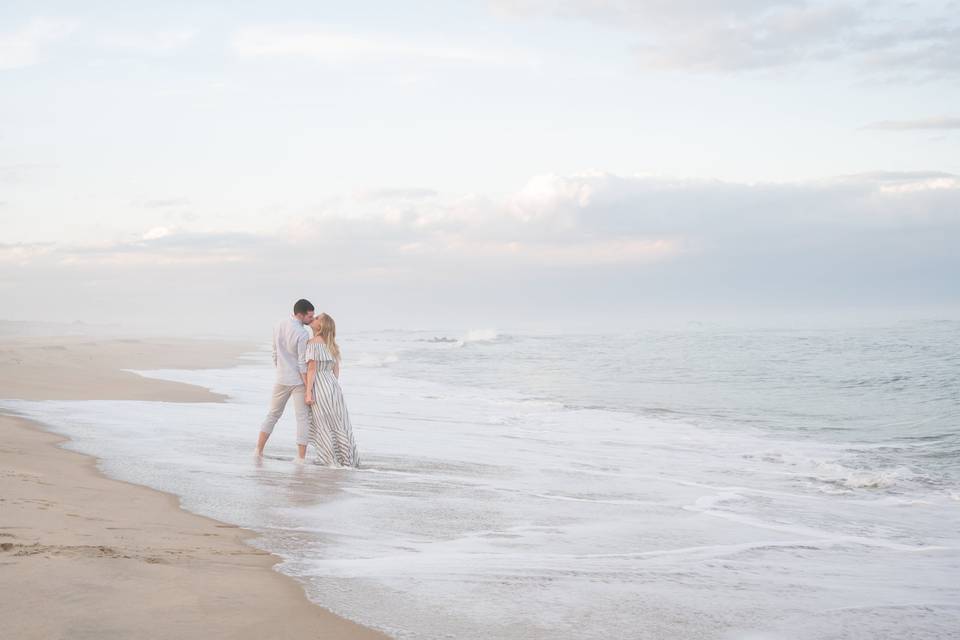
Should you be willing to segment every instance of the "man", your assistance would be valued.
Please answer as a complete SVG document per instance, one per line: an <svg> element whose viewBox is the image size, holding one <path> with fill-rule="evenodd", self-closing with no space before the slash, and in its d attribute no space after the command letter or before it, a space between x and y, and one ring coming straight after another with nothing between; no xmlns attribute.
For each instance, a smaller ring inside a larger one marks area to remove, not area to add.
<svg viewBox="0 0 960 640"><path fill-rule="evenodd" d="M295 463L302 464L305 459L309 428L309 412L305 400L305 391L307 367L305 356L309 336L305 327L313 321L315 308L308 300L301 299L294 304L293 317L276 324L273 336L273 359L276 369L276 380L273 391L270 409L261 427L255 456L261 458L266 443L283 412L288 401L292 396L296 413L298 456Z"/></svg>

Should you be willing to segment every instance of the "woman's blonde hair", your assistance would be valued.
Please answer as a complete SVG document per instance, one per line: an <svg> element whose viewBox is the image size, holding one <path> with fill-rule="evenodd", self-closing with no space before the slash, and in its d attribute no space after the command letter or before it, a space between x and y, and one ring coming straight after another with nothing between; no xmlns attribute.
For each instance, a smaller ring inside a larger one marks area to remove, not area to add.
<svg viewBox="0 0 960 640"><path fill-rule="evenodd" d="M321 337L335 359L339 361L341 359L339 346L336 341L336 326L332 317L326 313L321 313L314 318L317 326L314 330L314 335Z"/></svg>

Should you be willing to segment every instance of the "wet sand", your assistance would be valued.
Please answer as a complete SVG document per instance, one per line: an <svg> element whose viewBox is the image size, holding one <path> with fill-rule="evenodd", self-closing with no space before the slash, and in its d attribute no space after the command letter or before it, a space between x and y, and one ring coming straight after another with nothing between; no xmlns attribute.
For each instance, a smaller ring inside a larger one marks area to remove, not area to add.
<svg viewBox="0 0 960 640"><path fill-rule="evenodd" d="M0 638L74 639L147 638L306 638L369 639L387 637L343 619L308 601L299 584L272 569L280 559L245 543L254 533L181 510L175 496L105 477L97 469L95 459L57 446L66 439L15 416L0 415L0 588ZM195 368L228 366L252 345L232 343L194 343L183 340L98 340L71 338L5 338L0 341L0 397L31 399L129 399L180 402L218 402L224 397L195 386L145 379L122 368Z"/></svg>

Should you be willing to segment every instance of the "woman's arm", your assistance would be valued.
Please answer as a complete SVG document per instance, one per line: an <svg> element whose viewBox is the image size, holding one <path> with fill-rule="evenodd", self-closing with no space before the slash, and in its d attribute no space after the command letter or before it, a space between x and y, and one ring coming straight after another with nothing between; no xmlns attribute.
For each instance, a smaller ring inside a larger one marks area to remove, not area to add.
<svg viewBox="0 0 960 640"><path fill-rule="evenodd" d="M306 356L308 339L305 331L299 329L296 339L296 347L298 362L298 369L301 377L306 382L307 363Z"/></svg>
<svg viewBox="0 0 960 640"><path fill-rule="evenodd" d="M313 404L313 396L312 392L316 373L317 361L312 359L307 362L307 365L305 400L306 404L311 405Z"/></svg>
<svg viewBox="0 0 960 640"><path fill-rule="evenodd" d="M333 372L336 378L339 379L340 373L340 362L338 358L334 363L333 368Z"/></svg>

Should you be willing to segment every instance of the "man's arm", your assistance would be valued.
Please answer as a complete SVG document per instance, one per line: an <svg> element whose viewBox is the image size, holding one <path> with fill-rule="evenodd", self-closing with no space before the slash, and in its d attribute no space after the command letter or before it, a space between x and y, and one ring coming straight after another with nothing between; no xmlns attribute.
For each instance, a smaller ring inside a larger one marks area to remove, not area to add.
<svg viewBox="0 0 960 640"><path fill-rule="evenodd" d="M272 343L272 358L275 368L277 367L278 361L277 345L278 339L278 333L276 327L273 332Z"/></svg>

